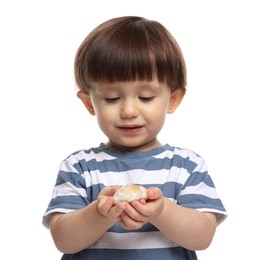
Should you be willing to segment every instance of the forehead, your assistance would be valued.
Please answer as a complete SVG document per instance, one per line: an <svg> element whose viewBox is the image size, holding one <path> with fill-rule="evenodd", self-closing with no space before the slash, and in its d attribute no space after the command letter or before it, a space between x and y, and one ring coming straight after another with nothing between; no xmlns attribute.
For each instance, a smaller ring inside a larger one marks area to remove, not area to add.
<svg viewBox="0 0 262 260"><path fill-rule="evenodd" d="M158 92L163 88L168 88L168 86L164 83L162 83L157 80L152 80L154 81L126 81L106 82L96 82L91 84L91 89L89 90L92 90L99 94L102 93L112 91L128 91L132 90L137 91L149 90L151 91Z"/></svg>

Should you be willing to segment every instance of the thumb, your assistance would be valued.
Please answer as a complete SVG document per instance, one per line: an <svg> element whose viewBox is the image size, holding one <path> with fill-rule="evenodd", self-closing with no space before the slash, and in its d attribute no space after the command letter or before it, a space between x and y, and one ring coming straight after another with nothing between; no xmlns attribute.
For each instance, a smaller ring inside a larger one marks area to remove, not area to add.
<svg viewBox="0 0 262 260"><path fill-rule="evenodd" d="M159 199L163 197L163 195L160 189L155 187L151 187L153 188L149 188L147 191L147 196L149 200L155 200Z"/></svg>
<svg viewBox="0 0 262 260"><path fill-rule="evenodd" d="M109 197L114 195L115 191L118 189L119 189L120 186L117 185L115 186L104 187L100 193L100 195L109 196Z"/></svg>

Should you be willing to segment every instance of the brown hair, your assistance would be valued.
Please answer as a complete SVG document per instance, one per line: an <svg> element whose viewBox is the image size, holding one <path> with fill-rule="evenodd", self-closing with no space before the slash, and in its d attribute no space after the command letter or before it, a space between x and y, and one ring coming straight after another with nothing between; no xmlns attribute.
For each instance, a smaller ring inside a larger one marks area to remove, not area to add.
<svg viewBox="0 0 262 260"><path fill-rule="evenodd" d="M186 67L183 55L178 44L169 31L162 25L158 22L145 19L146 18L131 16L126 16L109 20L101 24L92 31L85 39L80 46L76 54L74 67L76 83L81 90L88 91L91 82L102 81L110 82L119 81L152 80L155 75L159 82L165 82L170 88L172 92L178 89L185 90L186 82Z"/></svg>

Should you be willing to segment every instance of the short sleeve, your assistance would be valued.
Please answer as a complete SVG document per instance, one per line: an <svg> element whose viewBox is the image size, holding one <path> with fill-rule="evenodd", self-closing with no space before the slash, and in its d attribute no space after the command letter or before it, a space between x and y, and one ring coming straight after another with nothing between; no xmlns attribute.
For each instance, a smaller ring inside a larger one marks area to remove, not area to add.
<svg viewBox="0 0 262 260"><path fill-rule="evenodd" d="M197 163L193 170L189 170L189 177L185 182L181 190L178 198L177 203L182 206L195 209L202 212L211 212L215 214L217 218L217 223L219 224L227 217L227 213L223 204L220 198L216 188L209 174L208 173L207 166L204 159L198 157Z"/></svg>
<svg viewBox="0 0 262 260"><path fill-rule="evenodd" d="M47 209L43 217L43 222L44 226L49 227L50 215L55 212L61 212L66 213L72 211L77 210L84 207L90 203L87 198L86 190L86 186L85 179L83 173L79 169L79 168L72 164L67 160L65 160L61 163L57 177L55 186L53 190L52 197Z"/></svg>

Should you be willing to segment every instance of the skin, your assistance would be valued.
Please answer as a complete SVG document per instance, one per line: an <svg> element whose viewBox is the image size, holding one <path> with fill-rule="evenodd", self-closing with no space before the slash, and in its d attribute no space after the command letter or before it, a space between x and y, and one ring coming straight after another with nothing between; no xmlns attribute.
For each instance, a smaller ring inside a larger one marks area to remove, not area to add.
<svg viewBox="0 0 262 260"><path fill-rule="evenodd" d="M53 239L60 252L72 254L87 248L97 241L112 226L118 221L124 229L131 230L138 229L148 222L154 225L170 240L190 250L204 250L210 245L216 229L216 218L213 213L197 211L177 205L166 198L158 188L148 188L147 193L148 199L137 201L131 203L123 202L114 205L112 197L119 186L105 187L100 193L97 199L84 208L68 213L54 213L51 218L50 229ZM129 82L116 82L112 83L98 82L92 84L88 94L81 91L77 94L91 115L95 115L101 129L108 138L107 146L122 151L146 151L161 146L157 136L163 126L166 114L174 112L183 99L184 91L178 90L172 93L166 84L154 80L150 82L139 81Z"/></svg>

